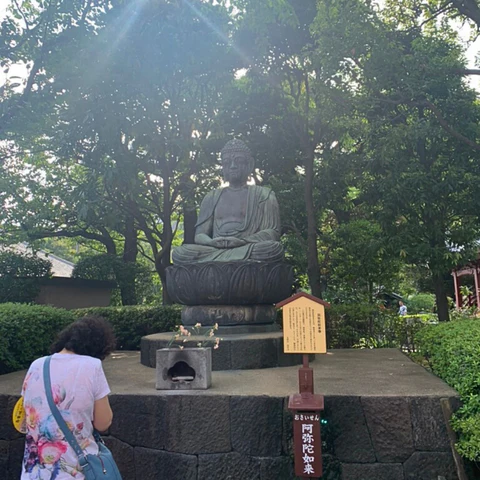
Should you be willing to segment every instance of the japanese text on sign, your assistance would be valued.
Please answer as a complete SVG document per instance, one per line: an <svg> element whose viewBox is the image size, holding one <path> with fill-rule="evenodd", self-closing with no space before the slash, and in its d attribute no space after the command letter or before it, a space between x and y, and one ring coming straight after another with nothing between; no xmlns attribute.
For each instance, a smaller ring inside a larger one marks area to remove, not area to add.
<svg viewBox="0 0 480 480"><path fill-rule="evenodd" d="M294 436L295 458L295 474L300 477L320 477L322 473L321 446L320 425L320 416L317 414L299 414L294 415Z"/></svg>
<svg viewBox="0 0 480 480"><path fill-rule="evenodd" d="M305 298L298 298L298 299L283 307L284 350L285 353L326 353L325 311L324 306Z"/></svg>

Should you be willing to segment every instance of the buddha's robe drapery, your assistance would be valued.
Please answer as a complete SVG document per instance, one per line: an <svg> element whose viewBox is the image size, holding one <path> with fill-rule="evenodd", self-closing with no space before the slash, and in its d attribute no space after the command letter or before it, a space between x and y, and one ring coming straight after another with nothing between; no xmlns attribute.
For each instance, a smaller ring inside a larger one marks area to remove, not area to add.
<svg viewBox="0 0 480 480"><path fill-rule="evenodd" d="M251 260L271 262L283 260L283 248L280 242L280 219L278 203L274 193L266 187L252 185L248 186L246 215L243 223L232 227L231 223L220 224L215 217L215 211L225 189L217 189L207 194L201 204L197 229L200 225L203 231L209 231L208 235L212 238L231 236L245 240L246 244L238 247L224 248L194 244L185 244L173 250L173 260L175 264L182 264L213 261L226 262Z"/></svg>

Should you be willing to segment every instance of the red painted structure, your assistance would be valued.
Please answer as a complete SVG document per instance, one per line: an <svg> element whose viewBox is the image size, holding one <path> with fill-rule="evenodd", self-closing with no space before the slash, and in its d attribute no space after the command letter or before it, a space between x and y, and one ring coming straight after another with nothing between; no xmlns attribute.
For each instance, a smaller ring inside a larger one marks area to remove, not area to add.
<svg viewBox="0 0 480 480"><path fill-rule="evenodd" d="M466 308L473 307L480 308L480 259L454 271L452 273L454 282L455 296L456 308ZM474 283L474 288L472 293L467 295L462 295L461 290L461 282L462 277L469 277L467 276L473 277Z"/></svg>
<svg viewBox="0 0 480 480"><path fill-rule="evenodd" d="M314 394L314 386L313 371L309 365L308 355L303 355L303 365L299 370L299 393L290 396L288 405L288 409L293 413L295 476L302 478L320 478L323 474L320 423L320 413L324 408L324 398L322 395Z"/></svg>

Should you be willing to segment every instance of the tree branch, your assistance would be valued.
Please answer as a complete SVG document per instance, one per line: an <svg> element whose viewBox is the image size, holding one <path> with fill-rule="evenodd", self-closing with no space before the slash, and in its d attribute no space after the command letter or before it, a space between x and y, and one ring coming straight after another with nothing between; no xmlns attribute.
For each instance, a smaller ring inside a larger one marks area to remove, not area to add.
<svg viewBox="0 0 480 480"><path fill-rule="evenodd" d="M451 0L451 5L457 9L462 15L464 15L470 19L480 28L480 8L476 1L477 0Z"/></svg>
<svg viewBox="0 0 480 480"><path fill-rule="evenodd" d="M453 71L455 72L453 73L457 73L461 75L480 75L480 69L457 69Z"/></svg>
<svg viewBox="0 0 480 480"><path fill-rule="evenodd" d="M30 30L30 24L27 19L25 15L18 4L17 0L13 0L16 7L18 11L22 17L25 23L27 32L31 31Z"/></svg>
<svg viewBox="0 0 480 480"><path fill-rule="evenodd" d="M442 127L442 128L456 138L460 140L473 148L478 151L480 151L480 144L478 144L474 141L466 137L449 125L443 116L438 108L434 104L427 100L424 100L424 105L430 109L435 116Z"/></svg>
<svg viewBox="0 0 480 480"><path fill-rule="evenodd" d="M26 232L28 237L33 240L47 238L57 238L61 237L68 238L82 237L91 240L95 240L101 243L106 246L108 253L116 254L116 248L112 238L108 235L109 236L104 236L104 235L86 231L87 230L76 230L70 231L64 230L52 231Z"/></svg>

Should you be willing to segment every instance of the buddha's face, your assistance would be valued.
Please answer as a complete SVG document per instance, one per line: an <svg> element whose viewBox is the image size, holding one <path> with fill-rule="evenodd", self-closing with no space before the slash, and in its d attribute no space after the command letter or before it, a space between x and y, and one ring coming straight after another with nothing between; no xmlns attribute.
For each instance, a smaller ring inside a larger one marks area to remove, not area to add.
<svg viewBox="0 0 480 480"><path fill-rule="evenodd" d="M228 182L232 186L238 186L245 185L251 172L251 167L248 156L245 153L237 152L222 154L222 163L224 180Z"/></svg>

